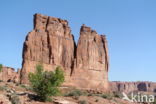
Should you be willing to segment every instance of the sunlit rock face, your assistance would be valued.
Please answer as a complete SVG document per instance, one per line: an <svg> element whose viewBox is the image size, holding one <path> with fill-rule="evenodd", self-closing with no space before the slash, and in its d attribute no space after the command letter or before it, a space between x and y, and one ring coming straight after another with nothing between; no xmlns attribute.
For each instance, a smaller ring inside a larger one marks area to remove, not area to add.
<svg viewBox="0 0 156 104"><path fill-rule="evenodd" d="M75 86L80 88L93 89L97 89L97 88L105 90L108 89L108 75L109 63L108 50L106 38L104 35L98 35L95 30L93 30L87 26L83 25L80 30L80 36L77 47L75 44L74 38L72 34L71 35L71 30L69 26L67 21L62 19L39 14L35 14L34 17L34 29L30 32L28 34L24 43L23 50L23 63L21 73L21 83L28 84L28 73L31 72L35 72L36 65L41 61L43 62L44 68L45 70L54 71L56 67L57 66L61 66L65 73L65 80L64 86Z"/></svg>
<svg viewBox="0 0 156 104"><path fill-rule="evenodd" d="M113 91L123 92L127 93L139 91L152 92L156 92L156 83L150 82L110 82L110 90Z"/></svg>
<svg viewBox="0 0 156 104"><path fill-rule="evenodd" d="M108 50L106 38L104 35L98 35L95 30L92 30L91 28L84 25L83 25L80 30L80 36L77 47L76 52L76 58L73 76L75 77L76 84L77 84L83 88L88 87L86 88L101 89L107 89L108 87L108 73L109 63Z"/></svg>
<svg viewBox="0 0 156 104"><path fill-rule="evenodd" d="M74 53L75 43L73 37L73 36L71 33L70 26L69 28L68 23L66 20L62 20L58 18L45 16L46 15L35 14L34 17L34 29L29 33L28 34L24 43L23 52L23 64L21 78L21 83L28 83L28 73L30 72L34 72L35 70L36 65L41 61L42 61L44 65L44 69L49 70L55 70L56 66L61 66L62 69L65 70L66 74L66 76L70 76L71 67L72 67L74 59Z"/></svg>
<svg viewBox="0 0 156 104"><path fill-rule="evenodd" d="M20 81L20 69L18 69L17 73L14 68L3 66L1 71L0 74L0 80L6 82L12 82L19 83Z"/></svg>

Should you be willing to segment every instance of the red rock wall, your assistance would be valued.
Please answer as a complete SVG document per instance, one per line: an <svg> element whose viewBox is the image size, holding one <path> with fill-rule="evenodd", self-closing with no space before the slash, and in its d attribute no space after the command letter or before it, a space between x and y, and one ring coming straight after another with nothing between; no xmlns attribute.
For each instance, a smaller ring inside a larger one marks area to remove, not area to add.
<svg viewBox="0 0 156 104"><path fill-rule="evenodd" d="M86 88L97 89L95 88L107 89L108 87L108 75L109 63L108 50L106 38L105 36L98 35L95 31L90 28L85 26L85 25L82 26L80 32L80 36L77 47L75 44L74 38L72 34L71 35L71 30L69 26L68 25L68 21L57 18L45 16L46 15L35 14L34 17L34 29L27 35L26 40L24 43L23 52L23 63L21 75L21 83L23 83L27 84L28 82L28 73L30 72L34 72L35 70L36 64L40 61L42 61L44 65L44 69L50 70L52 71L59 65L65 72L65 77L66 81L63 85L70 86L74 86L82 88Z"/></svg>
<svg viewBox="0 0 156 104"><path fill-rule="evenodd" d="M108 50L106 38L105 36L98 35L95 30L92 30L91 28L84 25L83 25L80 30L80 36L77 47L76 52L76 60L74 66L73 76L76 84L82 88L86 88L99 89L108 89L108 75L109 63Z"/></svg>
<svg viewBox="0 0 156 104"><path fill-rule="evenodd" d="M156 83L150 82L110 82L110 90L112 91L123 92L128 93L138 91L152 92L156 92Z"/></svg>
<svg viewBox="0 0 156 104"><path fill-rule="evenodd" d="M41 61L42 61L44 65L44 69L50 70L54 70L58 65L62 67L66 73L66 76L70 76L70 70L72 66L74 59L74 53L75 43L73 37L73 36L71 33L70 26L69 28L68 23L66 20L62 20L58 18L50 17L44 15L36 14L34 16L34 29L27 35L26 40L24 44L23 51L23 64L21 76L21 83L28 83L28 79L27 79L29 71L30 72L34 72L35 70L36 65Z"/></svg>
<svg viewBox="0 0 156 104"><path fill-rule="evenodd" d="M14 72L16 71L12 68L8 67L3 67L1 72L0 73L0 80L4 81L5 82L14 82L19 83L20 81L20 69L18 69L18 72Z"/></svg>

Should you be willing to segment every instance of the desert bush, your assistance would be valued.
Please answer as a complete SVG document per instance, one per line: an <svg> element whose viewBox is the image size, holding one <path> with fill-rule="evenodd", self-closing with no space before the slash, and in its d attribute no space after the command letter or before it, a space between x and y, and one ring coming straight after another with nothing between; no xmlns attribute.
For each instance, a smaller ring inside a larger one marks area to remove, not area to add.
<svg viewBox="0 0 156 104"><path fill-rule="evenodd" d="M156 104L156 100L155 100L153 104Z"/></svg>
<svg viewBox="0 0 156 104"><path fill-rule="evenodd" d="M120 98L120 94L117 92L113 92L113 96L117 98Z"/></svg>
<svg viewBox="0 0 156 104"><path fill-rule="evenodd" d="M70 96L71 96L75 99L78 100L81 95L85 95L85 93L79 90L74 88L73 90L64 94L64 96L67 96L65 97Z"/></svg>
<svg viewBox="0 0 156 104"><path fill-rule="evenodd" d="M20 86L23 88L27 88L25 85L21 84Z"/></svg>
<svg viewBox="0 0 156 104"><path fill-rule="evenodd" d="M43 72L43 63L42 65L41 63L36 66L36 71L33 75L33 73L29 73L28 77L29 79L30 84L32 87L33 91L37 93L38 99L41 101L46 101L50 98L49 97L53 96L57 96L60 95L61 92L60 91L58 88L64 81L64 73L61 69L60 67L57 67L55 71L55 72L50 71L50 72L47 71Z"/></svg>
<svg viewBox="0 0 156 104"><path fill-rule="evenodd" d="M16 83L15 86L19 86L19 83Z"/></svg>
<svg viewBox="0 0 156 104"><path fill-rule="evenodd" d="M114 96L110 93L105 93L100 96L103 98L108 99L112 99L113 97Z"/></svg>
<svg viewBox="0 0 156 104"><path fill-rule="evenodd" d="M96 99L95 102L98 102L100 100Z"/></svg>
<svg viewBox="0 0 156 104"><path fill-rule="evenodd" d="M92 93L88 93L88 96L94 96L94 94Z"/></svg>
<svg viewBox="0 0 156 104"><path fill-rule="evenodd" d="M2 70L3 65L1 63L0 65L0 73Z"/></svg>
<svg viewBox="0 0 156 104"><path fill-rule="evenodd" d="M71 96L75 99L78 100L79 98L79 96L84 95L85 95L85 93L79 90L74 88L72 91L65 93L64 97L65 96Z"/></svg>
<svg viewBox="0 0 156 104"><path fill-rule="evenodd" d="M4 91L5 89L5 87L1 86L0 87L0 91Z"/></svg>
<svg viewBox="0 0 156 104"><path fill-rule="evenodd" d="M87 104L89 103L85 100L81 100L80 99L79 104Z"/></svg>
<svg viewBox="0 0 156 104"><path fill-rule="evenodd" d="M73 89L72 91L66 93L65 96L80 96L84 94L83 92L77 89Z"/></svg>

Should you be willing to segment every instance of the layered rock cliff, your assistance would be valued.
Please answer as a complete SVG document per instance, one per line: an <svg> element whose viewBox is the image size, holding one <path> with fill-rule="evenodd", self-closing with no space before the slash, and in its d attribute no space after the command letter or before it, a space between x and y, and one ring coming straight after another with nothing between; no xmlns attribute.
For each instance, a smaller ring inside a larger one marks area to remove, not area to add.
<svg viewBox="0 0 156 104"><path fill-rule="evenodd" d="M80 32L80 36L77 47L75 44L74 38L72 34L71 35L71 30L69 26L67 21L58 18L45 16L46 15L36 14L34 16L34 29L30 32L28 34L24 43L23 52L23 63L21 73L21 83L27 84L28 82L28 73L30 72L34 72L35 70L36 65L39 61L43 61L44 69L52 71L59 65L65 72L65 77L66 83L65 81L64 85L69 86L75 86L80 88L84 88L97 89L95 88L107 89L108 87L108 75L109 63L108 50L106 38L105 36L99 35L96 32L96 31L84 25L81 27Z"/></svg>
<svg viewBox="0 0 156 104"><path fill-rule="evenodd" d="M98 35L95 30L92 30L91 28L84 25L83 25L80 30L80 36L77 47L76 52L76 60L74 66L74 72L73 76L76 83L77 84L79 84L76 86L81 86L82 88L89 87L87 88L100 89L104 88L107 89L108 87L108 75L109 63L108 50L107 43L105 35Z"/></svg>
<svg viewBox="0 0 156 104"><path fill-rule="evenodd" d="M119 92L123 92L128 93L138 91L152 92L156 92L156 83L150 82L110 82L110 90L112 91Z"/></svg>
<svg viewBox="0 0 156 104"><path fill-rule="evenodd" d="M71 33L70 26L69 28L68 23L66 20L62 20L58 18L50 17L44 15L36 14L34 16L34 29L27 35L26 40L24 44L23 51L23 63L21 79L21 83L28 83L27 77L29 72L34 72L36 64L38 64L39 61L42 61L44 65L44 68L48 70L53 70L57 67L55 66L61 66L65 71L67 76L71 75L70 74L70 70L73 64L74 58L74 51L75 45L74 41L73 36Z"/></svg>
<svg viewBox="0 0 156 104"><path fill-rule="evenodd" d="M12 82L19 83L20 81L20 70L19 68L17 72L16 73L14 68L7 67L3 67L1 72L0 73L0 80L6 82Z"/></svg>

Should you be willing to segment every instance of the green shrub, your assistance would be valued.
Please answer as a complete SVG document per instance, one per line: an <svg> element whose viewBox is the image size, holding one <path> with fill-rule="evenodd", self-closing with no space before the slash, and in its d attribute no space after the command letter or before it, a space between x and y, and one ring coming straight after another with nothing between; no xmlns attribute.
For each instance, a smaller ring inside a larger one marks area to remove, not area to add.
<svg viewBox="0 0 156 104"><path fill-rule="evenodd" d="M77 89L73 89L72 91L65 93L66 94L64 96L68 97L66 96L71 96L75 99L78 100L80 98L78 97L85 94L85 93Z"/></svg>
<svg viewBox="0 0 156 104"><path fill-rule="evenodd" d="M94 96L94 94L93 93L89 93L88 96Z"/></svg>
<svg viewBox="0 0 156 104"><path fill-rule="evenodd" d="M104 94L104 95L101 96L101 97L106 99L107 97L108 96Z"/></svg>
<svg viewBox="0 0 156 104"><path fill-rule="evenodd" d="M110 93L105 93L100 96L103 98L108 99L112 99L113 97L114 96Z"/></svg>
<svg viewBox="0 0 156 104"><path fill-rule="evenodd" d="M81 100L80 99L79 104L87 104L89 103L85 100Z"/></svg>
<svg viewBox="0 0 156 104"><path fill-rule="evenodd" d="M20 84L21 87L26 88L26 86L22 84L21 86Z"/></svg>
<svg viewBox="0 0 156 104"><path fill-rule="evenodd" d="M120 96L118 92L113 92L113 96L117 98L120 98Z"/></svg>
<svg viewBox="0 0 156 104"><path fill-rule="evenodd" d="M15 86L19 86L19 83L16 83Z"/></svg>
<svg viewBox="0 0 156 104"><path fill-rule="evenodd" d="M43 72L43 66L42 64L38 64L36 67L36 71L33 75L33 73L29 73L28 77L29 79L30 85L32 86L33 92L34 90L37 94L39 100L42 101L46 101L50 98L49 97L53 96L57 96L60 95L60 90L58 88L64 81L64 72L59 68L61 67L57 67L55 71L55 72L50 71L50 72L47 71Z"/></svg>
<svg viewBox="0 0 156 104"><path fill-rule="evenodd" d="M98 102L100 100L96 99L95 102Z"/></svg>
<svg viewBox="0 0 156 104"><path fill-rule="evenodd" d="M0 86L0 91L4 91L5 89L5 87Z"/></svg>
<svg viewBox="0 0 156 104"><path fill-rule="evenodd" d="M156 100L155 100L153 104L156 104Z"/></svg>
<svg viewBox="0 0 156 104"><path fill-rule="evenodd" d="M0 73L2 70L3 65L1 63L0 65Z"/></svg>
<svg viewBox="0 0 156 104"><path fill-rule="evenodd" d="M71 96L75 99L78 100L80 98L78 97L85 94L85 93L77 89L73 89L72 91L65 93L66 94L64 96L68 97L66 96Z"/></svg>
<svg viewBox="0 0 156 104"><path fill-rule="evenodd" d="M67 96L80 96L84 94L83 92L77 89L74 89L70 92L68 92L64 95Z"/></svg>

